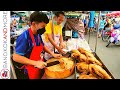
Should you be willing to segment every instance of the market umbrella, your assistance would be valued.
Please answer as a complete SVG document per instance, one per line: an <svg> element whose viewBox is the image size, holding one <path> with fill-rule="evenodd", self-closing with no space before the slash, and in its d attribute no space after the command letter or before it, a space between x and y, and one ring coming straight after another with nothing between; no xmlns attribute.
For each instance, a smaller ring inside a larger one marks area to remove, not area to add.
<svg viewBox="0 0 120 90"><path fill-rule="evenodd" d="M120 11L114 11L110 13L112 14L110 15L120 15Z"/></svg>
<svg viewBox="0 0 120 90"><path fill-rule="evenodd" d="M111 14L109 13L107 14L105 15L107 16L111 16Z"/></svg>
<svg viewBox="0 0 120 90"><path fill-rule="evenodd" d="M110 16L115 17L116 16L120 16L120 11L113 11L113 12L106 14L106 16Z"/></svg>

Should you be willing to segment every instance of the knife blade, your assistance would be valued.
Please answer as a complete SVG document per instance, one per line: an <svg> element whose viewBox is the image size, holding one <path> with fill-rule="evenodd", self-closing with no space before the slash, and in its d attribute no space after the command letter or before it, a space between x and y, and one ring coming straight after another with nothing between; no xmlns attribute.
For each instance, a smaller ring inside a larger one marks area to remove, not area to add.
<svg viewBox="0 0 120 90"><path fill-rule="evenodd" d="M71 52L67 52L66 54L62 54L62 56L66 57L70 57L71 56Z"/></svg>
<svg viewBox="0 0 120 90"><path fill-rule="evenodd" d="M57 61L53 61L55 62L51 62L47 63L46 67L48 67L59 64L61 62Z"/></svg>

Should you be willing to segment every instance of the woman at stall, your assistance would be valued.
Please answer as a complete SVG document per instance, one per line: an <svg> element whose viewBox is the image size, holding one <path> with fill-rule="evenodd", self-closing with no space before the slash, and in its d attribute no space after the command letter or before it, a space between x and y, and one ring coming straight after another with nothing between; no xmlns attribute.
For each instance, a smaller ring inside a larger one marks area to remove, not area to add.
<svg viewBox="0 0 120 90"><path fill-rule="evenodd" d="M46 32L43 34L43 38L45 46L48 47L51 52L59 53L63 54L65 52L62 50L64 47L63 39L62 32L62 25L61 25L65 19L65 17L64 12L60 11L56 12L55 13L55 17L54 15L53 20L50 20L46 27L44 28L46 28ZM49 53L45 53L44 56L45 59L47 60L51 58L52 57Z"/></svg>
<svg viewBox="0 0 120 90"><path fill-rule="evenodd" d="M83 23L81 18L80 17L78 24L77 31L78 29L78 37L84 38L85 28L84 27L84 23Z"/></svg>
<svg viewBox="0 0 120 90"><path fill-rule="evenodd" d="M87 15L85 19L86 19L86 24L84 25L85 29L85 35L87 35L88 29L89 17Z"/></svg>
<svg viewBox="0 0 120 90"><path fill-rule="evenodd" d="M40 79L42 76L41 71L46 65L46 64L42 58L41 59L41 54L43 51L43 50L50 54L51 55L56 58L58 58L62 55L58 54L55 54L49 50L45 45L44 47L44 44L42 40L41 35L45 32L45 28L44 28L49 21L49 20L46 14L39 12L35 11L37 12L33 12L30 16L30 20L31 24L30 28L22 33L17 39L16 44L15 51L13 55L13 59L14 61L20 63L15 65L17 66L15 67L18 71L18 73L16 73L18 77L18 79ZM22 71L20 70L24 70L24 72Z"/></svg>

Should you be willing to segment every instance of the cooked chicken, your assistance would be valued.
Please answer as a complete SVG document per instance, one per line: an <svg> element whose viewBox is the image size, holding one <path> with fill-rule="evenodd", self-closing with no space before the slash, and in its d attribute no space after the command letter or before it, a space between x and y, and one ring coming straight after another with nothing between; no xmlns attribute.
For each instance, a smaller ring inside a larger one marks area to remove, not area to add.
<svg viewBox="0 0 120 90"><path fill-rule="evenodd" d="M85 74L81 74L78 79L98 79L96 77L91 74L87 75Z"/></svg>
<svg viewBox="0 0 120 90"><path fill-rule="evenodd" d="M78 51L81 53L86 55L86 57L94 57L94 55L89 51L82 48L78 48Z"/></svg>
<svg viewBox="0 0 120 90"><path fill-rule="evenodd" d="M78 71L82 73L83 72L87 72L85 73L89 72L88 64L85 62L81 62L76 64L77 68Z"/></svg>
<svg viewBox="0 0 120 90"><path fill-rule="evenodd" d="M90 64L89 66L89 70L91 74L97 77L97 75L103 79L112 79L110 75L100 66L95 64Z"/></svg>
<svg viewBox="0 0 120 90"><path fill-rule="evenodd" d="M85 54L87 52L88 53L92 53L90 51L86 50L83 48L78 48L78 51L83 54Z"/></svg>
<svg viewBox="0 0 120 90"><path fill-rule="evenodd" d="M96 64L102 67L102 63L100 63L95 57L89 58L91 57L87 58L87 62L91 63L92 64Z"/></svg>
<svg viewBox="0 0 120 90"><path fill-rule="evenodd" d="M78 55L82 54L77 50L71 50L72 53L76 53Z"/></svg>
<svg viewBox="0 0 120 90"><path fill-rule="evenodd" d="M82 54L80 56L80 61L85 61L87 63L91 63L96 64L102 66L102 65L94 56L91 52L86 50L82 48L78 48L78 52L79 50ZM83 56L83 54L84 54L84 55ZM86 56L86 57L85 58L85 56Z"/></svg>
<svg viewBox="0 0 120 90"><path fill-rule="evenodd" d="M79 61L84 62L88 63L87 62L87 57L83 54L82 53L79 57Z"/></svg>
<svg viewBox="0 0 120 90"><path fill-rule="evenodd" d="M71 56L72 58L79 59L80 55L76 53L72 53Z"/></svg>

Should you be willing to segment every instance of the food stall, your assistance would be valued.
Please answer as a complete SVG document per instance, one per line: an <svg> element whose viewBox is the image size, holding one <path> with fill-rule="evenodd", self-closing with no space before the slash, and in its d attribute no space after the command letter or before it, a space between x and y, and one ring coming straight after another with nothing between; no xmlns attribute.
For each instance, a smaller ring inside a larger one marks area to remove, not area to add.
<svg viewBox="0 0 120 90"><path fill-rule="evenodd" d="M96 53L92 50L90 48L86 40L84 39L80 39L73 38L69 39L66 43L66 49L65 49L67 53L65 56L64 54L62 58L58 60L59 59L55 60L57 59L52 58L47 61L48 63L51 62L58 61L56 60L60 61L60 63L59 64L48 67L45 68L45 72L46 78L44 79L114 79L114 77L112 75L101 60L100 59Z"/></svg>
<svg viewBox="0 0 120 90"><path fill-rule="evenodd" d="M63 49L66 53L59 59L52 58L46 61L48 63L53 63L53 65L47 65L45 69L43 77L40 79L114 79L114 77L112 75L101 60L100 59L96 53L97 43L97 39L96 42L95 51L93 51L90 47L88 43L85 39L86 38L76 38L72 37L72 35L70 32L69 37L71 37L64 41L66 47ZM70 29L66 29L70 31L72 30ZM59 64L58 62L59 60Z"/></svg>
<svg viewBox="0 0 120 90"><path fill-rule="evenodd" d="M72 37L72 35L71 33L74 29L74 24L73 27L67 24L67 27L70 27L66 29L68 34L64 35L67 37L69 36L69 40L68 38L65 42L66 48L63 50L67 52L68 53L61 58L62 59L57 59L57 60L53 58L49 59L47 62L59 61L60 63L56 65L55 65L45 68L45 74L47 79L114 79L113 75L110 72L96 53L97 45L97 36L96 34L95 51L91 49L88 43L85 39L86 38L80 38ZM90 37L89 35L89 39L90 41ZM100 15L99 18L100 20ZM72 29L70 28L72 27Z"/></svg>

